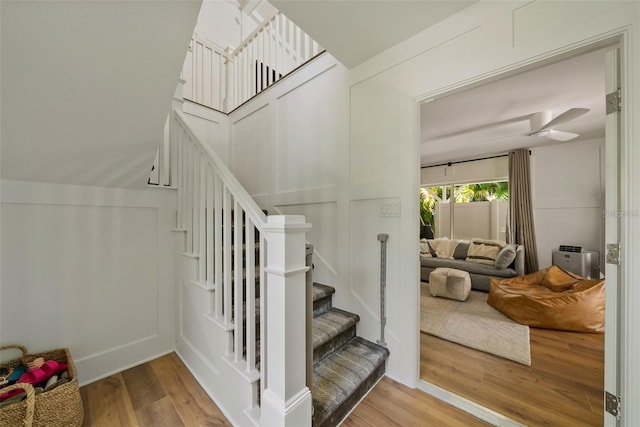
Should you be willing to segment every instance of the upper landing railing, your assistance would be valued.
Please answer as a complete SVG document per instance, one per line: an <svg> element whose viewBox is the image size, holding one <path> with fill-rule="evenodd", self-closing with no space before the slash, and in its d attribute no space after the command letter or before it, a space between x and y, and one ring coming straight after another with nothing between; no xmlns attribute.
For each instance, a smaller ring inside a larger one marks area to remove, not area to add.
<svg viewBox="0 0 640 427"><path fill-rule="evenodd" d="M323 51L319 45L290 20L279 12L275 12L259 26L235 49L224 49L194 34L189 46L181 77L185 80L184 91L184 98L220 111L228 113Z"/></svg>

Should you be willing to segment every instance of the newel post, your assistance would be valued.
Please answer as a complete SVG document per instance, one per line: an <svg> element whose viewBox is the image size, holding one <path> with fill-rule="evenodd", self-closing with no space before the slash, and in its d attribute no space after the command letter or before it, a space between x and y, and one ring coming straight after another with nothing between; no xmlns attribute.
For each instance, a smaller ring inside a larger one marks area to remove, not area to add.
<svg viewBox="0 0 640 427"><path fill-rule="evenodd" d="M183 78L179 78L172 101L171 111L169 115L169 130L167 151L169 150L167 170L168 173L167 180L164 184L166 185L177 186L178 164L178 146L177 142L178 138L178 128L174 120L174 110L183 111L184 99L184 85L186 82Z"/></svg>
<svg viewBox="0 0 640 427"><path fill-rule="evenodd" d="M306 386L306 333L305 322L306 310L305 295L306 273L310 267L306 266L305 243L306 232L312 227L305 222L304 216L289 215L291 216L268 216L267 224L263 229L266 235L267 247L266 272L267 276L266 309L266 360L263 366L265 385L261 406L261 426L311 426L312 400L310 389Z"/></svg>

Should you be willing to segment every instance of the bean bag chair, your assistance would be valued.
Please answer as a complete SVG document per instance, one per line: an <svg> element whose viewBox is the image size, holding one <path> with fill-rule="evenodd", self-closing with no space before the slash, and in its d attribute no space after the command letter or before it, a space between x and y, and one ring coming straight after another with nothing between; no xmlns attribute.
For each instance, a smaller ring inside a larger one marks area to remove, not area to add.
<svg viewBox="0 0 640 427"><path fill-rule="evenodd" d="M528 275L505 279L491 279L488 303L516 322L533 327L583 332L600 333L604 332L605 295L604 280L590 280L566 271L556 266L552 266L546 269Z"/></svg>

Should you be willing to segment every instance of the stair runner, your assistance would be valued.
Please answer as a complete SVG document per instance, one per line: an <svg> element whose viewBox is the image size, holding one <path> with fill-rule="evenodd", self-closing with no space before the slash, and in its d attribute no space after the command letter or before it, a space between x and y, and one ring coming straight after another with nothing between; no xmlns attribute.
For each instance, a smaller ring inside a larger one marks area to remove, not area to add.
<svg viewBox="0 0 640 427"><path fill-rule="evenodd" d="M354 407L382 376L385 370L385 362L390 353L387 349L355 335L359 315L341 310L332 306L332 296L335 292L334 287L313 283L313 359L314 363L312 392L314 413L312 422L315 427L336 426Z"/></svg>

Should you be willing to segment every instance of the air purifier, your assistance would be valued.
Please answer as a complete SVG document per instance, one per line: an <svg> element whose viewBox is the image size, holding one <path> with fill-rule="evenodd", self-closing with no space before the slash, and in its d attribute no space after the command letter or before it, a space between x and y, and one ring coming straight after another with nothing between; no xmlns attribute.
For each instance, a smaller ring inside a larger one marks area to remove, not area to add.
<svg viewBox="0 0 640 427"><path fill-rule="evenodd" d="M593 251L585 250L580 246L560 245L560 247L552 252L552 264L560 267L565 270L589 279L599 279L600 275L599 256L599 251Z"/></svg>

